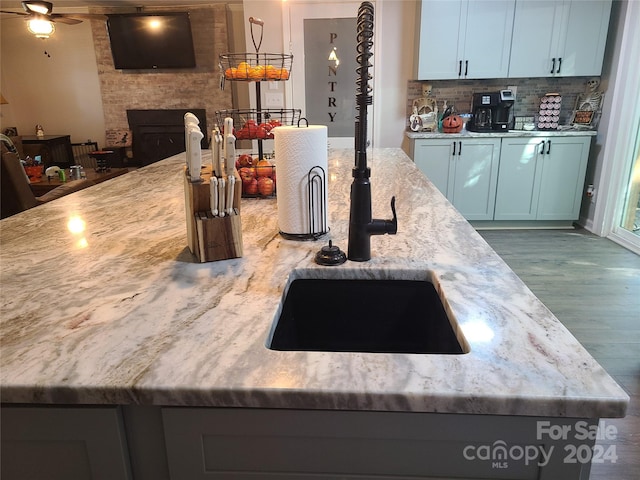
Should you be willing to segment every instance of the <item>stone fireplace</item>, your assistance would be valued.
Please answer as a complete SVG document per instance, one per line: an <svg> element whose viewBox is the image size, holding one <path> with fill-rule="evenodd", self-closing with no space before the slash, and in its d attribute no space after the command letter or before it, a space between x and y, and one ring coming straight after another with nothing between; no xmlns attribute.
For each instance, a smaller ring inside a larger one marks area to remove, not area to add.
<svg viewBox="0 0 640 480"><path fill-rule="evenodd" d="M205 135L201 143L202 148L208 148L208 140L206 116L206 109L163 109L161 110L127 110L127 117L132 135L132 146L134 162L140 166L145 166L176 154L185 151L184 122L185 113L190 112L197 116L200 122L200 128Z"/></svg>

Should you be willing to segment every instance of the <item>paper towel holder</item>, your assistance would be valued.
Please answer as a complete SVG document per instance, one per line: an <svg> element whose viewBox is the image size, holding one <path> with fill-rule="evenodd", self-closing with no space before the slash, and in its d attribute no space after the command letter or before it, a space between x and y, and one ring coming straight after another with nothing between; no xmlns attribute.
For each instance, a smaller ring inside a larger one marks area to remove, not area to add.
<svg viewBox="0 0 640 480"><path fill-rule="evenodd" d="M326 171L320 166L314 166L307 173L308 226L308 231L304 233L290 233L279 231L280 235L289 240L308 241L318 240L329 232L329 228L327 225L327 211L326 196L325 192L326 188Z"/></svg>

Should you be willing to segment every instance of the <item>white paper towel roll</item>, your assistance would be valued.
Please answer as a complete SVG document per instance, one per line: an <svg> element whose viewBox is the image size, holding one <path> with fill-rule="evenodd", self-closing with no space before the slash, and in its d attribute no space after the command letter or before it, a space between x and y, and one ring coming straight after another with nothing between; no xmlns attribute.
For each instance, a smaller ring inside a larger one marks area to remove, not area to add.
<svg viewBox="0 0 640 480"><path fill-rule="evenodd" d="M278 223L280 231L285 234L296 235L313 235L328 232L327 217L327 172L328 160L327 127L322 125L310 125L308 126L281 126L273 129L275 141L275 154L277 169L277 193ZM309 171L312 171L311 188L312 208L310 212L309 181Z"/></svg>

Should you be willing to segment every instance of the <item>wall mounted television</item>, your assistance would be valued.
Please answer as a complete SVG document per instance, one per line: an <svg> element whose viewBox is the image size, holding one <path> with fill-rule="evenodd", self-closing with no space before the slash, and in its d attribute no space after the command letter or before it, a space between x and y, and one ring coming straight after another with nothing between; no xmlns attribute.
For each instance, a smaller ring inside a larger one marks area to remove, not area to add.
<svg viewBox="0 0 640 480"><path fill-rule="evenodd" d="M155 69L194 68L196 64L190 20L188 12L162 12L146 13L108 14L107 25L115 69Z"/></svg>

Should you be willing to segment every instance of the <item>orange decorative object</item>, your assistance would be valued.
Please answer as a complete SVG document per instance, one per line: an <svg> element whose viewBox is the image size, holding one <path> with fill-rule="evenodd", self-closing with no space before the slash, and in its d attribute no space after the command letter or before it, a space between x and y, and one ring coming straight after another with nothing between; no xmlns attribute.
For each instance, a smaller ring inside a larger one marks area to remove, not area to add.
<svg viewBox="0 0 640 480"><path fill-rule="evenodd" d="M42 166L24 166L25 170L28 177L32 180L37 180L41 178L43 169Z"/></svg>
<svg viewBox="0 0 640 480"><path fill-rule="evenodd" d="M443 120L442 127L444 133L458 133L462 130L463 124L462 118L457 115L449 115Z"/></svg>

